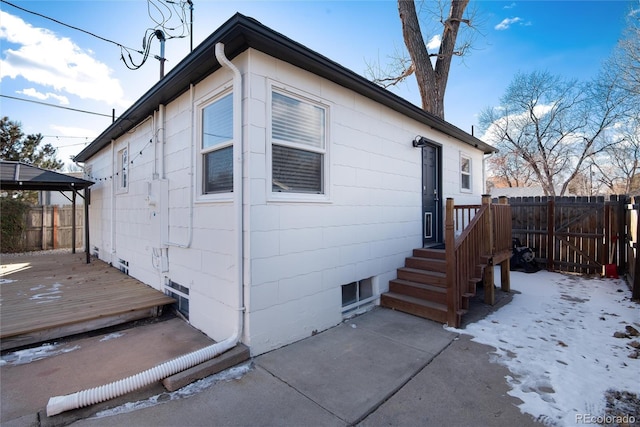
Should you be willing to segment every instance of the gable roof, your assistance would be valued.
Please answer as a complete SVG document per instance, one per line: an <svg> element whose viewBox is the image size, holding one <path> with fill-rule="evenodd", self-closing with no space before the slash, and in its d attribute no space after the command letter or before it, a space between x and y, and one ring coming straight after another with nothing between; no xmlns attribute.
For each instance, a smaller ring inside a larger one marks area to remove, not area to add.
<svg viewBox="0 0 640 427"><path fill-rule="evenodd" d="M398 112L481 150L485 153L496 152L496 149L455 126L433 115L322 55L244 15L236 13L197 47L163 78L140 98L100 135L73 159L78 162L85 162L114 139L118 138L151 114L159 104L167 104L188 90L190 85L198 83L221 67L215 58L214 49L218 42L225 44L225 55L231 60L246 50L252 48L334 82L339 85L352 90Z"/></svg>
<svg viewBox="0 0 640 427"><path fill-rule="evenodd" d="M60 191L72 191L86 188L93 185L93 182L78 178L68 175L44 169L21 162L0 160L0 188L3 190L37 190Z"/></svg>

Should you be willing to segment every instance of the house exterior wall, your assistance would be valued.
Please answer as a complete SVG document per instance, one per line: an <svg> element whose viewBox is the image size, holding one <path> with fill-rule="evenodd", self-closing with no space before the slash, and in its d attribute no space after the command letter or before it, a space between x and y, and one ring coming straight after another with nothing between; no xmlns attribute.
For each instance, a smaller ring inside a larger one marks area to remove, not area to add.
<svg viewBox="0 0 640 427"><path fill-rule="evenodd" d="M413 248L422 246L421 150L413 147L411 142L416 135L422 135L442 145L443 190L446 197L455 197L458 203L479 203L482 187L481 180L482 156L481 152L403 116L364 97L310 73L252 50L247 85L249 106L247 122L250 151L250 278L250 297L247 304L249 343L254 353L263 353L337 324L341 321L341 286L359 280L372 278L375 295L387 291L388 284ZM271 183L264 179L270 166L269 99L272 87L328 106L326 196L312 201L303 196L284 199L271 192ZM460 191L460 154L470 156L475 173L470 192Z"/></svg>
<svg viewBox="0 0 640 427"><path fill-rule="evenodd" d="M242 103L244 154L244 287L245 325L242 339L256 356L338 324L342 319L342 285L371 277L375 296L385 291L411 250L422 245L421 152L410 143L417 134L442 145L443 197L454 197L457 203L479 203L482 186L482 152L324 79L251 49L232 60L243 76ZM189 289L189 322L217 341L228 337L234 330L236 319L237 266L236 217L233 193L201 196L202 165L199 132L201 108L232 87L232 74L221 68L148 118L86 162L94 181L90 209L91 240L101 259L116 265L120 259L128 262L128 274L162 291L169 280ZM271 192L270 96L273 89L318 103L327 109L324 195L309 196ZM471 158L471 190L463 191L460 186L461 154ZM129 157L127 189L121 188L119 170L122 150L127 148ZM241 144L241 135L234 135L234 144Z"/></svg>
<svg viewBox="0 0 640 427"><path fill-rule="evenodd" d="M164 122L158 110L130 132L113 142L113 149L105 148L87 162L91 177L98 182L93 186L90 209L92 246L102 260L118 266L118 259L128 262L128 274L163 292L169 280L189 289L189 320L191 324L216 340L227 338L235 327L236 309L235 283L234 208L232 196L207 199L196 195L197 182L195 176L200 171L194 128L197 124L198 105L204 103L219 91L230 86L231 76L228 72L220 71L194 86L193 93L187 92L164 107ZM129 184L126 190L120 189L119 176L113 175L111 169L118 170L119 153L125 148L129 150L130 163L128 169Z"/></svg>

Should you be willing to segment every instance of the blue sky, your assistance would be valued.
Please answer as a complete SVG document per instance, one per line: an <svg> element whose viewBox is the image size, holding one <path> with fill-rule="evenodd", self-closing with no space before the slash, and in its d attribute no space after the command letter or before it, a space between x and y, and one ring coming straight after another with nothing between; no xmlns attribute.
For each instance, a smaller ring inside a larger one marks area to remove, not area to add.
<svg viewBox="0 0 640 427"><path fill-rule="evenodd" d="M629 10L640 7L638 0L583 1L511 1L471 0L469 8L474 8L477 24L472 51L462 59L454 58L445 101L445 119L469 133L474 125L477 133L477 115L485 107L498 105L500 97L517 71L546 70L566 77L586 80L595 76L619 38ZM108 42L18 9L6 3L0 3L0 91L2 95L27 99L109 115L114 108L117 115L123 112L159 79L159 63L152 57L137 71L128 70L120 59L120 48ZM377 62L384 66L397 51L404 49L396 0L360 1L232 1L194 0L194 47L237 11L249 16L358 73L364 74L369 64ZM13 4L132 48L141 49L142 39L146 29L154 26L146 0L9 1ZM112 120L108 117L81 113L2 97L0 101L0 114L21 123L25 134L41 133L47 141L58 147L59 158L66 161L105 129ZM177 64L189 51L189 36L166 41L166 72ZM412 75L406 82L391 90L413 103L421 105ZM159 44L155 40L151 46L151 55L159 55Z"/></svg>

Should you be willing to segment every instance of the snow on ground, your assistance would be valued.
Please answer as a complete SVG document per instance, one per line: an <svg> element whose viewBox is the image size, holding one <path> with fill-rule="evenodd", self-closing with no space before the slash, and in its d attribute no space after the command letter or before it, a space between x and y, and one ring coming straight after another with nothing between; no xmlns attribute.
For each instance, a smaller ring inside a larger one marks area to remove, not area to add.
<svg viewBox="0 0 640 427"><path fill-rule="evenodd" d="M166 402L190 397L208 388L221 381L230 381L240 379L253 368L252 361L248 361L216 374L207 377L190 384L173 392L167 392L156 395L144 400L133 402L129 402L113 408L98 412L90 418L102 418L131 412Z"/></svg>
<svg viewBox="0 0 640 427"><path fill-rule="evenodd" d="M114 332L116 333L111 333L106 335L100 339L100 342L108 341L114 339L124 336L125 334L121 332Z"/></svg>
<svg viewBox="0 0 640 427"><path fill-rule="evenodd" d="M640 337L614 338L615 331L626 335L626 325L640 331L640 305L631 301L631 293L622 279L599 279L541 271L533 274L511 272L511 289L516 292L512 301L484 319L469 325L463 330L446 328L453 331L474 336L472 340L495 347L491 361L505 365L512 374L506 378L512 389L509 394L522 400L521 411L530 414L547 425L567 426L585 424L586 416L601 417L607 415L605 395L608 390L632 392L640 398L640 359L628 357L636 351L628 344L640 341Z"/></svg>
<svg viewBox="0 0 640 427"><path fill-rule="evenodd" d="M46 303L61 298L62 290L61 291L62 284L58 283L55 283L50 286L44 285L40 285L30 288L31 291L43 291L33 295L28 299L33 300L37 300L37 303Z"/></svg>
<svg viewBox="0 0 640 427"><path fill-rule="evenodd" d="M81 348L79 345L64 345L46 343L37 347L20 350L8 353L2 356L0 360L0 366L7 365L19 365L29 363L49 357L77 350Z"/></svg>

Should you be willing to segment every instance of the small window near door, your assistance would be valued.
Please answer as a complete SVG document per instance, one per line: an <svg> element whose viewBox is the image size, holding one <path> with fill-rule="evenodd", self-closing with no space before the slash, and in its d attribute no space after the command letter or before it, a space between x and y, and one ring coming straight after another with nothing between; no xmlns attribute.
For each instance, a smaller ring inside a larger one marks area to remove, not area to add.
<svg viewBox="0 0 640 427"><path fill-rule="evenodd" d="M461 153L460 160L460 173L461 191L471 191L471 158Z"/></svg>

